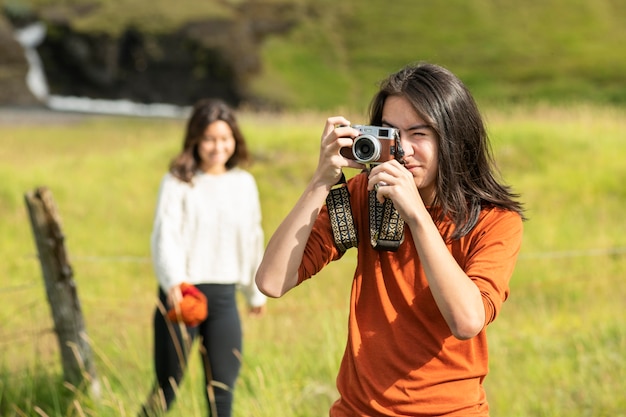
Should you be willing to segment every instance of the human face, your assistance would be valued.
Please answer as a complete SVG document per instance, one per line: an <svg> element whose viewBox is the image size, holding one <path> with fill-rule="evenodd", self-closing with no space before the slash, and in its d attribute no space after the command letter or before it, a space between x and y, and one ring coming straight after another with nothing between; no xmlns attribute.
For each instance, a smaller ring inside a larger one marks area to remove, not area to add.
<svg viewBox="0 0 626 417"><path fill-rule="evenodd" d="M436 180L438 168L438 140L435 132L419 115L408 100L402 96L389 96L385 101L383 108L382 121L383 125L399 129L401 142L404 151L405 168L411 172L415 183L425 204L432 204L436 194Z"/></svg>
<svg viewBox="0 0 626 417"><path fill-rule="evenodd" d="M236 142L229 124L222 120L218 120L209 124L205 130L203 136L198 145L198 153L201 160L200 167L203 172L213 174L218 174L226 172L226 164L235 151Z"/></svg>

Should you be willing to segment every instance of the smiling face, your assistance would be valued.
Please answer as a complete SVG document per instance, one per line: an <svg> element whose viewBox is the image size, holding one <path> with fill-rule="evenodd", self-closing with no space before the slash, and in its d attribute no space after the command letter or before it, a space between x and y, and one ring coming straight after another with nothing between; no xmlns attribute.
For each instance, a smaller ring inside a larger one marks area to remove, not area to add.
<svg viewBox="0 0 626 417"><path fill-rule="evenodd" d="M200 168L203 172L213 174L220 174L227 171L226 163L235 152L236 143L231 127L224 121L218 120L209 124L205 130L202 139L199 141L197 150L201 161Z"/></svg>
<svg viewBox="0 0 626 417"><path fill-rule="evenodd" d="M402 96L388 96L385 101L382 111L382 125L399 129L401 142L405 154L404 158L405 166L412 174L416 185L425 204L430 205L436 196L436 180L438 169L438 140L435 131L419 115L408 100Z"/></svg>

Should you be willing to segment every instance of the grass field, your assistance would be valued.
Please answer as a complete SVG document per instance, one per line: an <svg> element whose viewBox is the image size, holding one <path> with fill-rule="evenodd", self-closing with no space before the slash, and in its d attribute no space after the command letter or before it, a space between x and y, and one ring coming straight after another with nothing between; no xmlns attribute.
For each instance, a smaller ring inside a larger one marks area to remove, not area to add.
<svg viewBox="0 0 626 417"><path fill-rule="evenodd" d="M92 117L19 125L0 125L0 276L0 416L134 416L152 381L150 318L155 304L156 286L149 259L149 237L158 184L169 160L182 141L183 120ZM626 325L626 222L622 213L626 203L626 143L626 117L624 108L572 106L485 108L495 154L506 181L522 194L528 212L523 249L512 282L512 293L499 318L490 327L491 371L486 383L493 416L522 417L581 417L626 416ZM350 254L280 300L270 300L268 314L260 319L244 318L245 339L242 374L236 390L236 417L268 416L323 417L336 397L334 380L345 342L348 294L355 255ZM91 399L62 384L57 347L23 198L23 193L45 185L52 191L61 215L69 253L103 389L100 400ZM241 120L257 162L250 168L257 179L261 195L267 238L295 201L315 166L319 135L326 116L312 113L284 115L241 113ZM195 365L181 387L182 396L170 416L205 416L200 367ZM346 115L354 122L360 121L359 115Z"/></svg>

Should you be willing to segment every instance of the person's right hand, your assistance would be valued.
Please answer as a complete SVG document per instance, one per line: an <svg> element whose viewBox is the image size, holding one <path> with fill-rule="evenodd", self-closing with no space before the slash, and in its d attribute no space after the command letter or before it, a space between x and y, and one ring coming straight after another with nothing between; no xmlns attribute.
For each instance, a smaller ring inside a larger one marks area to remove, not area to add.
<svg viewBox="0 0 626 417"><path fill-rule="evenodd" d="M337 183L341 176L341 171L343 167L347 167L363 169L364 165L352 160L344 158L340 153L341 147L348 147L352 146L353 140L360 132L356 129L350 127L350 122L342 116L334 116L327 119L322 135L320 148L320 152L318 164L314 178L321 183L330 188Z"/></svg>

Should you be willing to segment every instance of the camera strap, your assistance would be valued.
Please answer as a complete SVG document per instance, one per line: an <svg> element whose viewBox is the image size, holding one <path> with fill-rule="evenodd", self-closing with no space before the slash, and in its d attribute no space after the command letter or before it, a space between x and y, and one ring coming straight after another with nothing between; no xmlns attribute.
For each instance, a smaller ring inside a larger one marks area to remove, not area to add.
<svg viewBox="0 0 626 417"><path fill-rule="evenodd" d="M335 244L341 253L345 252L349 248L358 246L358 238L352 214L350 202L350 197L345 177L342 171L340 180L336 184L329 193L326 200L332 230Z"/></svg>
<svg viewBox="0 0 626 417"><path fill-rule="evenodd" d="M376 190L371 190L368 196L370 235L370 243L374 249L382 251L396 251L404 238L404 222L390 199L386 199L383 204L376 199ZM342 171L341 178L328 195L326 201L333 235L336 246L340 252L344 252L348 249L358 245L358 238L350 203L350 196L345 177Z"/></svg>
<svg viewBox="0 0 626 417"><path fill-rule="evenodd" d="M404 239L404 221L395 208L391 199L386 198L384 203L380 203L376 197L376 191L372 189L369 193L369 206L370 240L374 249L384 251L396 251Z"/></svg>

